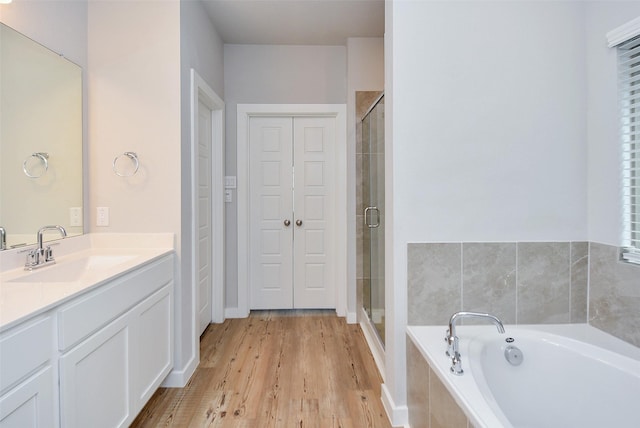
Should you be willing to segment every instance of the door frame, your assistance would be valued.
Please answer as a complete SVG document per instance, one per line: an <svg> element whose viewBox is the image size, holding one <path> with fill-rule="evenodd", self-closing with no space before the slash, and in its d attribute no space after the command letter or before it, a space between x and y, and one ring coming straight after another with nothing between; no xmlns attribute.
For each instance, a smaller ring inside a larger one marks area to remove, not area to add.
<svg viewBox="0 0 640 428"><path fill-rule="evenodd" d="M334 162L336 172L334 189L336 198L334 210L335 229L334 242L334 277L330 278L336 285L336 314L345 318L347 311L347 208L347 165L346 120L346 104L237 104L237 156L238 246L238 308L234 315L245 317L249 315L249 288L248 277L249 263L248 250L250 245L249 238L249 123L251 117L289 116L294 117L334 117L336 121L335 157Z"/></svg>
<svg viewBox="0 0 640 428"><path fill-rule="evenodd" d="M191 223L192 256L191 265L192 284L193 332L198 331L198 310L197 306L198 286L197 278L198 274L197 258L198 250L198 150L198 126L199 100L211 109L211 170L211 202L212 263L211 276L212 282L211 299L212 321L216 323L224 322L224 169L224 102L192 67L191 72ZM197 354L199 340L195 340Z"/></svg>

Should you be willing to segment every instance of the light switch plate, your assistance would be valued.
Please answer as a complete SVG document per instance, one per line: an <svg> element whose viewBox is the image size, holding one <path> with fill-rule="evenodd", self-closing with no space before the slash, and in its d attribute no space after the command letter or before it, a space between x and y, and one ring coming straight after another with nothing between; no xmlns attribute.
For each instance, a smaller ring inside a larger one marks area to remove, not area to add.
<svg viewBox="0 0 640 428"><path fill-rule="evenodd" d="M109 226L109 208L107 207L97 207L97 216L96 225L99 226Z"/></svg>
<svg viewBox="0 0 640 428"><path fill-rule="evenodd" d="M73 207L69 208L69 225L73 227L78 226L82 226L83 222L82 215L82 208L80 207Z"/></svg>
<svg viewBox="0 0 640 428"><path fill-rule="evenodd" d="M225 176L224 179L224 185L226 189L235 189L237 186L237 177L235 176Z"/></svg>

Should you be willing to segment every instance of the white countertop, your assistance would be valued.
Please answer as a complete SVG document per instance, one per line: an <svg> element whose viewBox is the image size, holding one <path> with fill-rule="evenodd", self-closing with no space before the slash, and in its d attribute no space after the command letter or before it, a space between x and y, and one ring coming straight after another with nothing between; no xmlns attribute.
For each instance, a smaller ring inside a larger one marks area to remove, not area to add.
<svg viewBox="0 0 640 428"><path fill-rule="evenodd" d="M4 331L29 318L35 316L93 289L113 279L174 251L174 234L90 234L58 241L53 247L56 264L40 268L30 272L24 270L27 249L9 250L0 252L0 331ZM49 269L66 266L72 263L92 256L105 257L118 261L107 269L102 268L88 270L70 282L56 282L39 280Z"/></svg>

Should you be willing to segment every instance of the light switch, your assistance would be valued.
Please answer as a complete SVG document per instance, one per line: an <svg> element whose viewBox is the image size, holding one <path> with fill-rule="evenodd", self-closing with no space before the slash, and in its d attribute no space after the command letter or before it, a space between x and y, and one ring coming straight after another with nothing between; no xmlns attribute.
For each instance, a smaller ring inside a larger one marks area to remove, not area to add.
<svg viewBox="0 0 640 428"><path fill-rule="evenodd" d="M236 176L225 176L224 179L224 183L225 189L235 189L237 186L237 181Z"/></svg>
<svg viewBox="0 0 640 428"><path fill-rule="evenodd" d="M225 202L228 203L232 202L233 201L232 190L228 189L226 189L225 192Z"/></svg>

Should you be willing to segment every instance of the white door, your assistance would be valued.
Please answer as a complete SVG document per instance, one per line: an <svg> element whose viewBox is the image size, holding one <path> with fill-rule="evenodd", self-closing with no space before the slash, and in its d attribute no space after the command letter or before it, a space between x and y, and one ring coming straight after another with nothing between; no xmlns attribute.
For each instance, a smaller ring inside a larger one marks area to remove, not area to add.
<svg viewBox="0 0 640 428"><path fill-rule="evenodd" d="M197 282L198 286L198 298L197 303L199 327L198 332L200 336L212 320L211 300L212 280L212 215L211 211L212 205L212 180L211 169L212 161L211 157L212 129L211 109L200 100L198 104L197 141L197 159L198 195L197 212L198 230L197 235L198 241L197 246L198 250L196 256L197 260L198 274Z"/></svg>
<svg viewBox="0 0 640 428"><path fill-rule="evenodd" d="M251 309L335 308L335 287L333 277L332 248L333 224L331 216L333 210L335 122L335 118L287 117L251 117L249 135L250 149L250 198L249 205L250 235L249 276Z"/></svg>

